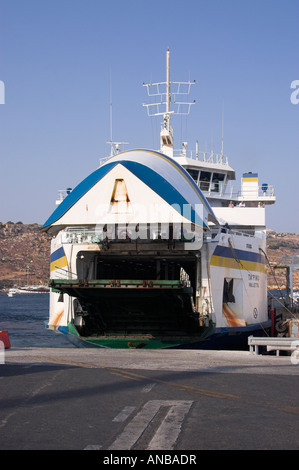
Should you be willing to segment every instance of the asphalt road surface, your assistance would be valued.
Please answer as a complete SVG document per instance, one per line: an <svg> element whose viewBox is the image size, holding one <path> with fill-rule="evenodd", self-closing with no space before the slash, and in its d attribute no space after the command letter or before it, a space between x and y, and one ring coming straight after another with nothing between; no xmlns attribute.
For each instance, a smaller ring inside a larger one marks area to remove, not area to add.
<svg viewBox="0 0 299 470"><path fill-rule="evenodd" d="M97 450L102 459L121 458L121 451L162 451L187 452L209 450L294 450L299 448L299 365L291 363L290 357L255 356L245 352L188 351L96 350L25 348L16 350L6 350L4 364L0 364L0 450ZM110 462L136 466L133 462Z"/></svg>

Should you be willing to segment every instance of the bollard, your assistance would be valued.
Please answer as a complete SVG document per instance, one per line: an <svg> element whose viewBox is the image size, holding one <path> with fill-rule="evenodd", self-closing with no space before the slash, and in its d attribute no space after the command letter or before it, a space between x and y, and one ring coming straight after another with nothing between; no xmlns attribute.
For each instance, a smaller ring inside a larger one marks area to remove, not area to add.
<svg viewBox="0 0 299 470"><path fill-rule="evenodd" d="M2 331L0 331L0 341L2 341L5 349L10 349L11 347L9 338L8 333L8 331L4 330Z"/></svg>
<svg viewBox="0 0 299 470"><path fill-rule="evenodd" d="M271 337L274 337L275 335L275 312L273 304L273 299L271 299L271 313L270 311L271 319Z"/></svg>

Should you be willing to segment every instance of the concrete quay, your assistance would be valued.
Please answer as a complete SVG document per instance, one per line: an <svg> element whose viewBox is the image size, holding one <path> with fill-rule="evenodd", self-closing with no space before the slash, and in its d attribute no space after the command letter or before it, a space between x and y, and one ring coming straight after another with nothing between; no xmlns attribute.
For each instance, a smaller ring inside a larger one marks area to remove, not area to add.
<svg viewBox="0 0 299 470"><path fill-rule="evenodd" d="M294 375L299 375L299 358L288 355L278 357L274 355L255 355L247 351L201 350L169 350L111 349L92 348L88 349L72 348L49 348L24 347L5 350L4 359L6 364L24 365L41 364L48 365L52 364L71 365L85 367L142 370L186 371L222 373L261 374Z"/></svg>

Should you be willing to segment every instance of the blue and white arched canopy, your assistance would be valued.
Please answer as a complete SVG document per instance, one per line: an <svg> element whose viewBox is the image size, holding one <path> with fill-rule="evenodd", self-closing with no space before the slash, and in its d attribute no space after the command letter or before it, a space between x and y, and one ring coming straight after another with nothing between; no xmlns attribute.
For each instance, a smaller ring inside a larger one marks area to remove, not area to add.
<svg viewBox="0 0 299 470"><path fill-rule="evenodd" d="M115 223L137 224L148 223L171 223L188 222L208 230L208 221L219 224L209 204L194 181L190 176L187 171L171 158L156 152L144 150L134 150L119 154L109 159L80 183L60 204L44 224L43 231L57 231L65 227L75 225L91 225Z"/></svg>

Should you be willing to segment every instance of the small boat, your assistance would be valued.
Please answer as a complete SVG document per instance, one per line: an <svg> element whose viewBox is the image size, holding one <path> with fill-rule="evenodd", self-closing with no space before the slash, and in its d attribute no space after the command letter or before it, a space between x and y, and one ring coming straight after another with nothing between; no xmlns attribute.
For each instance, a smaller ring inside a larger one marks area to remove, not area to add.
<svg viewBox="0 0 299 470"><path fill-rule="evenodd" d="M17 294L42 294L51 292L49 286L37 285L33 285L29 286L20 286L13 288L9 289L8 294L6 294L10 297Z"/></svg>
<svg viewBox="0 0 299 470"><path fill-rule="evenodd" d="M49 286L37 285L31 285L29 286L23 286L18 288L17 291L18 294L40 294L49 293L50 289L49 290Z"/></svg>
<svg viewBox="0 0 299 470"><path fill-rule="evenodd" d="M17 293L16 289L12 288L10 288L7 294L8 296L9 297L13 297L16 293L17 295Z"/></svg>

